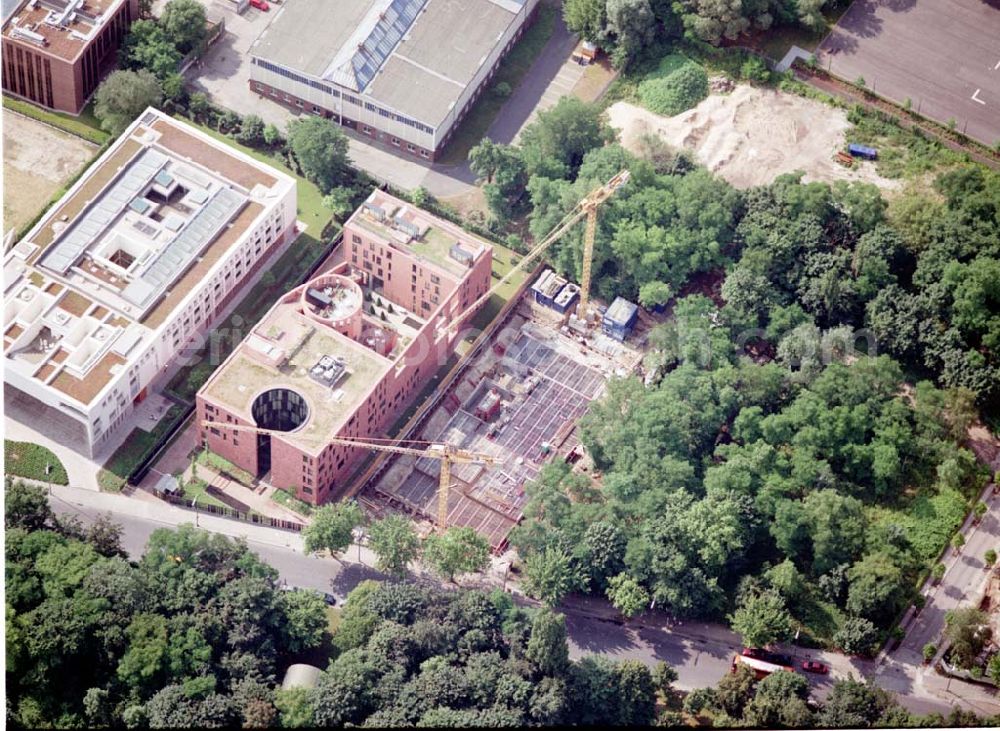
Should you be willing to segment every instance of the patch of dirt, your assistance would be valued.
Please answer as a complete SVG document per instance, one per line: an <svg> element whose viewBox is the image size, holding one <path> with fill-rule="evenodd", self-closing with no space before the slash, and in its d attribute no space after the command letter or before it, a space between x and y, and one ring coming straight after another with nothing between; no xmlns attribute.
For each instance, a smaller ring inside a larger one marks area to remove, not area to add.
<svg viewBox="0 0 1000 731"><path fill-rule="evenodd" d="M619 73L611 65L606 56L602 56L601 58L587 66L582 77L577 82L572 91L573 95L586 102L595 102L602 96L612 82L617 78Z"/></svg>
<svg viewBox="0 0 1000 731"><path fill-rule="evenodd" d="M79 170L97 151L96 145L27 117L5 110L3 114L3 224L4 230L19 228L33 218L59 188Z"/></svg>
<svg viewBox="0 0 1000 731"><path fill-rule="evenodd" d="M618 102L608 109L610 125L620 131L622 144L633 152L639 151L643 136L653 134L673 147L690 149L699 162L738 188L767 184L780 174L802 170L806 181L856 180L874 183L884 190L893 191L900 187L899 181L886 179L877 174L872 163L857 161L850 170L834 162L834 154L845 147L845 131L851 127L843 110L835 109L820 102L777 91L739 85L731 94L713 94L691 110L672 117L664 117L627 102Z"/></svg>
<svg viewBox="0 0 1000 731"><path fill-rule="evenodd" d="M477 186L466 192L458 195L441 198L440 201L451 206L457 210L464 218L474 211L478 211L483 214L488 214L489 210L485 200L485 196L481 188Z"/></svg>

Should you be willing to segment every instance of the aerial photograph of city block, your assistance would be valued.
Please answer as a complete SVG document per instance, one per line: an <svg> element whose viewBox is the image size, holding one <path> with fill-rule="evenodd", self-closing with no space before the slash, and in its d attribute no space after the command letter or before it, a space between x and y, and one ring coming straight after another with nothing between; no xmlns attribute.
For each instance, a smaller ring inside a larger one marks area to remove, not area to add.
<svg viewBox="0 0 1000 731"><path fill-rule="evenodd" d="M3 379L5 723L15 729L626 727L816 729L1000 727L1000 3L996 0L2 0Z"/></svg>

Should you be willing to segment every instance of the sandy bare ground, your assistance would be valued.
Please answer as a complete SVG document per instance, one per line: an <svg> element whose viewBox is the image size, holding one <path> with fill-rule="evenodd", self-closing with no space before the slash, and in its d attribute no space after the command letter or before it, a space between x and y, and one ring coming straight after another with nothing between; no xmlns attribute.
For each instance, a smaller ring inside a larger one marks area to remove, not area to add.
<svg viewBox="0 0 1000 731"><path fill-rule="evenodd" d="M96 145L27 117L5 110L3 116L3 231L18 228L33 218L49 201L52 195L96 153Z"/></svg>
<svg viewBox="0 0 1000 731"><path fill-rule="evenodd" d="M851 127L843 110L835 109L820 102L780 92L739 85L730 94L713 94L693 109L673 117L664 117L626 102L618 102L608 109L610 124L621 132L622 144L632 152L641 149L640 141L647 133L658 136L673 147L691 149L700 162L740 189L769 183L778 175L799 170L805 172L805 181L857 180L871 182L886 190L896 189L900 183L878 176L872 163L856 163L852 169L844 168L833 160L833 155L845 145L844 132Z"/></svg>

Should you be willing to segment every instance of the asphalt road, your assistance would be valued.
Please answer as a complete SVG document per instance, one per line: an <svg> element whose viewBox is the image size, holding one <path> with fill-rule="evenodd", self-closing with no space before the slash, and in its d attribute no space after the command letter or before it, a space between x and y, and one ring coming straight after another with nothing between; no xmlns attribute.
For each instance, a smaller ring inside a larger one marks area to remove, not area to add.
<svg viewBox="0 0 1000 731"><path fill-rule="evenodd" d="M593 616L585 600L560 608L566 614L571 656L575 658L590 654L601 654L616 660L637 659L651 665L664 661L676 668L679 676L677 686L685 690L713 686L729 671L733 653L739 649L738 638L722 625L693 622L674 624L661 615L627 623L609 617ZM252 550L277 570L288 585L332 593L341 601L361 580L383 578L371 566L371 558L366 549L363 555L350 548L343 562L303 554L299 535L202 515L199 526L233 536L243 536ZM113 519L123 526L123 546L132 557L140 557L153 530L192 521L196 514L158 502L142 502L126 497L57 487L49 502L57 514L77 516L86 526L102 512L111 512ZM815 697L821 700L829 692L835 677L870 675L870 663L858 663L842 656L793 648L787 649L800 662L806 659L820 659L834 667L831 676L808 675ZM900 702L912 711L920 713L949 712L950 704L924 694L922 687L909 684L898 690ZM115 509L116 504L128 509ZM365 563L358 563L359 554Z"/></svg>

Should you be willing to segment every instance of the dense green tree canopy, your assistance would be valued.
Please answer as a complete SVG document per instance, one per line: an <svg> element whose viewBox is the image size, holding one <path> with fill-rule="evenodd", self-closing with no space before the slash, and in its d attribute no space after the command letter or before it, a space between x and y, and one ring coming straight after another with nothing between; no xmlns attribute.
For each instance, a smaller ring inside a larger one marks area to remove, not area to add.
<svg viewBox="0 0 1000 731"><path fill-rule="evenodd" d="M135 71L122 70L111 73L101 84L95 95L94 113L103 128L115 135L119 134L141 114L149 106L158 107L163 99L163 91L159 81L150 71L144 70Z"/></svg>
<svg viewBox="0 0 1000 731"><path fill-rule="evenodd" d="M56 521L44 505L44 494L39 488L9 485L6 518L8 682L8 720L26 726L122 725L142 719L153 727L239 724L250 718L274 718L272 692L276 670L292 653L318 648L327 624L325 604L315 592L279 592L274 570L263 563L241 542L204 532L187 525L175 530L160 529L151 534L145 555L136 563L124 561L113 523L96 532Z"/></svg>
<svg viewBox="0 0 1000 731"><path fill-rule="evenodd" d="M309 116L289 122L287 135L289 146L304 175L317 184L322 192L327 193L343 181L348 173L348 143L347 138L334 122L315 116Z"/></svg>

